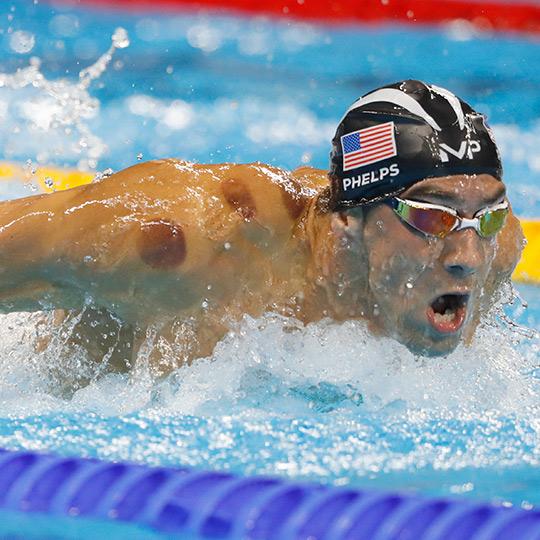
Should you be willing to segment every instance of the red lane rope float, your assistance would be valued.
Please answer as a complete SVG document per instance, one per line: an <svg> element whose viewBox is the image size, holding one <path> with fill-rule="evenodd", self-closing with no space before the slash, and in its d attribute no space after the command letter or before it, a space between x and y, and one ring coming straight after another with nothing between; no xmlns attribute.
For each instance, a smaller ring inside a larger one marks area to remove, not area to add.
<svg viewBox="0 0 540 540"><path fill-rule="evenodd" d="M459 19L466 20L485 30L514 31L529 33L540 33L540 2L508 2L476 0L289 0L106 0L63 0L67 3L104 8L138 10L175 9L197 10L203 8L218 8L249 13L286 16L339 23L353 23L357 22L378 23L402 22L428 24L439 24Z"/></svg>

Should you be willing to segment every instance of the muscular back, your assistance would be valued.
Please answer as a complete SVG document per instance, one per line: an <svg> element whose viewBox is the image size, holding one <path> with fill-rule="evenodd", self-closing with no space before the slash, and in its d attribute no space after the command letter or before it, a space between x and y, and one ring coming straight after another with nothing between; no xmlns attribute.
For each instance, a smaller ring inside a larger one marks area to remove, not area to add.
<svg viewBox="0 0 540 540"><path fill-rule="evenodd" d="M95 352L97 360L112 348L104 336L114 334L119 319L129 327L116 347L122 360L148 338L148 328L159 328L160 336L150 345L155 363L159 363L170 344L179 340L180 362L211 354L215 344L227 332L230 320L238 320L246 313L256 318L267 309L293 314L306 323L327 316L337 320L361 317L371 321L367 280L371 266L363 251L363 210L358 208L343 212L329 212L317 203L317 197L327 186L326 172L304 167L291 173L257 163L245 165L199 165L171 159L138 164L101 181L61 192L0 203L0 311L38 311L44 309L88 309L73 333L74 345L100 343ZM519 257L523 240L518 220L511 214L497 239L499 246L485 288L482 309L474 314L473 332L481 312L488 309L501 282L509 277Z"/></svg>
<svg viewBox="0 0 540 540"><path fill-rule="evenodd" d="M0 205L0 260L1 266L0 305L3 311L25 310L34 311L44 308L80 308L90 296L95 305L105 308L132 324L145 325L159 317L198 312L202 306L206 310L217 304L235 311L261 311L269 302L278 304L301 287L299 267L305 264L310 252L301 223L314 197L327 184L324 172L306 168L290 173L261 164L237 165L232 164L200 165L169 159L135 165L99 182L65 191L7 202Z"/></svg>

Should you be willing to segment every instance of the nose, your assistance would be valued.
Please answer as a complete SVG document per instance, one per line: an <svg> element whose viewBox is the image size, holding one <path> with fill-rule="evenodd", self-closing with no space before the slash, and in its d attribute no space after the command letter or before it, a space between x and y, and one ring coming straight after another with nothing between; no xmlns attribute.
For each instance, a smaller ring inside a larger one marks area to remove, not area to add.
<svg viewBox="0 0 540 540"><path fill-rule="evenodd" d="M476 273L483 260L483 252L481 244L481 239L474 229L468 228L450 234L445 240L445 247L443 253L443 263L447 272L456 277L465 277Z"/></svg>

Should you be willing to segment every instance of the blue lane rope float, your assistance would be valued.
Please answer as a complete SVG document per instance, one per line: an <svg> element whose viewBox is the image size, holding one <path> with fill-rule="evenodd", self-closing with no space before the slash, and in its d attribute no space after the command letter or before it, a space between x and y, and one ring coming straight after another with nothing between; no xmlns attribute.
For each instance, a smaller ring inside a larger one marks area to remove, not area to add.
<svg viewBox="0 0 540 540"><path fill-rule="evenodd" d="M94 519L103 522L135 525L176 538L278 540L395 540L407 538L414 540L540 540L540 511L460 500L424 497L408 493L390 493L289 482L275 478L243 477L225 473L112 462L79 457L63 457L32 452L0 450L0 511L27 513L31 516L45 515L72 520Z"/></svg>

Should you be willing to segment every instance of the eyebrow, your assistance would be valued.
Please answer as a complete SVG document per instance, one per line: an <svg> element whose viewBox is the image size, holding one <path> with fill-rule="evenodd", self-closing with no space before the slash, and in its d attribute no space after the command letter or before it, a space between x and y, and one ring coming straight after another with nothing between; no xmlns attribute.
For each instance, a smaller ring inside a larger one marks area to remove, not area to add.
<svg viewBox="0 0 540 540"><path fill-rule="evenodd" d="M454 199L454 193L439 186L421 186L419 185L412 188L410 193L407 193L406 198L410 198L419 200L419 202L446 203L451 199ZM496 191L490 196L485 199L486 207L496 203L506 196L506 186L501 182ZM429 199L420 201L420 199L425 199L423 198Z"/></svg>

